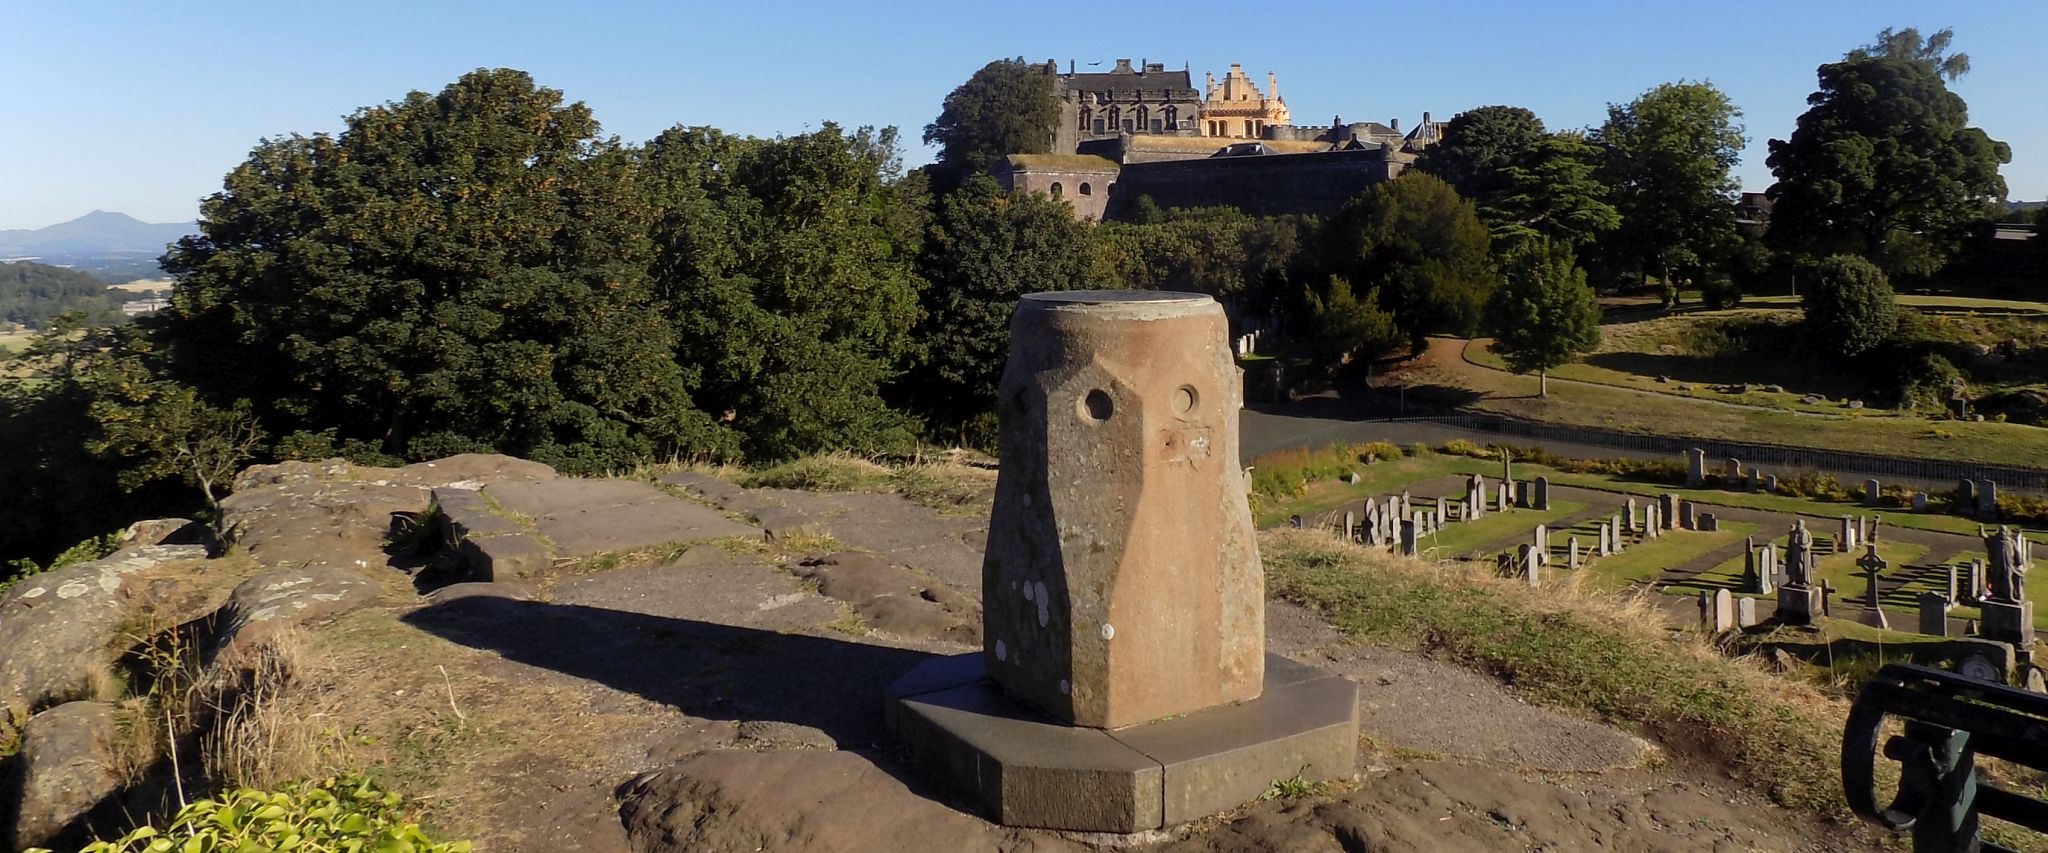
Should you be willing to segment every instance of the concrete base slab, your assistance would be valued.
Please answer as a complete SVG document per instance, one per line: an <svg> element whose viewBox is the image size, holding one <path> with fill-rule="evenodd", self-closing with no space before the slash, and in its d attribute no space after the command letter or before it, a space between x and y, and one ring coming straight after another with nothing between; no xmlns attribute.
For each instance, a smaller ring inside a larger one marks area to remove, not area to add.
<svg viewBox="0 0 2048 853"><path fill-rule="evenodd" d="M992 820L1006 825L1083 831L1129 833L1171 826L1218 813L1258 797L1276 781L1299 776L1316 781L1350 777L1356 763L1358 690L1356 684L1276 655L1267 655L1264 690L1260 698L1121 729L1098 729L1062 725L1009 696L985 676L980 653L936 659L913 669L885 691L890 728L908 747L921 769L942 784L972 795Z"/></svg>

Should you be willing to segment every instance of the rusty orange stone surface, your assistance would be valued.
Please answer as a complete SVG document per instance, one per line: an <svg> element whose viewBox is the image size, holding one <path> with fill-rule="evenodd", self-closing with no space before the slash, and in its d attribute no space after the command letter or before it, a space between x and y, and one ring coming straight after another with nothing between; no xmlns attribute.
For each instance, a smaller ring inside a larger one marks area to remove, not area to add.
<svg viewBox="0 0 2048 853"><path fill-rule="evenodd" d="M1027 295L1011 318L1011 352L999 390L1001 464L984 563L984 656L988 672L1007 692L1066 723L1115 729L1259 696L1263 678L1263 579L1238 451L1237 423L1242 391L1221 306L1205 295L1173 292L1079 291Z"/></svg>

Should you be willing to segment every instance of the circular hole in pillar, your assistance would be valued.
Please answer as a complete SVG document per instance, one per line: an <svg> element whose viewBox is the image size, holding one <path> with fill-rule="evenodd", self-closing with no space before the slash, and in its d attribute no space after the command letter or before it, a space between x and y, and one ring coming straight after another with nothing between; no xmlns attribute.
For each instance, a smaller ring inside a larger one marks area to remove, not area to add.
<svg viewBox="0 0 2048 853"><path fill-rule="evenodd" d="M1108 420L1113 413L1114 407L1111 397L1104 391L1099 389L1089 391L1080 401L1079 412L1082 418L1089 421L1099 423Z"/></svg>
<svg viewBox="0 0 2048 853"><path fill-rule="evenodd" d="M1186 414L1192 410L1199 400L1199 396L1195 388L1191 385L1183 385L1174 393L1173 402L1176 413Z"/></svg>

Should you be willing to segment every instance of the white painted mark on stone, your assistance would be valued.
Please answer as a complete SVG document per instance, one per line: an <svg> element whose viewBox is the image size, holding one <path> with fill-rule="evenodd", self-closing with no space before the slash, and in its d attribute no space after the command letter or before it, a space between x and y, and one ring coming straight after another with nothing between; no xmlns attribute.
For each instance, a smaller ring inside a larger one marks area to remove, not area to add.
<svg viewBox="0 0 2048 853"><path fill-rule="evenodd" d="M59 586L56 592L58 598L67 600L85 594L90 591L90 586L81 581L72 581Z"/></svg>
<svg viewBox="0 0 2048 853"><path fill-rule="evenodd" d="M1047 626L1049 622L1049 595L1045 584L1041 581L1036 583L1036 601L1038 608L1038 620L1042 628Z"/></svg>
<svg viewBox="0 0 2048 853"><path fill-rule="evenodd" d="M1027 584L1023 588L1023 596L1026 601L1032 601L1034 597L1034 589L1033 585Z"/></svg>
<svg viewBox="0 0 2048 853"><path fill-rule="evenodd" d="M1109 640L1114 637L1115 631L1112 625L1108 623L1104 623L1101 627L1101 635L1104 640Z"/></svg>
<svg viewBox="0 0 2048 853"><path fill-rule="evenodd" d="M1005 642L1001 639L997 639L995 646L995 653L998 661L1005 661L1007 658L1007 650Z"/></svg>
<svg viewBox="0 0 2048 853"><path fill-rule="evenodd" d="M1060 692L1064 695L1070 693L1070 686L1069 681L1065 679L1061 679L1058 684Z"/></svg>
<svg viewBox="0 0 2048 853"><path fill-rule="evenodd" d="M24 600L35 598L42 596L47 592L47 588L38 586L28 590L20 597Z"/></svg>

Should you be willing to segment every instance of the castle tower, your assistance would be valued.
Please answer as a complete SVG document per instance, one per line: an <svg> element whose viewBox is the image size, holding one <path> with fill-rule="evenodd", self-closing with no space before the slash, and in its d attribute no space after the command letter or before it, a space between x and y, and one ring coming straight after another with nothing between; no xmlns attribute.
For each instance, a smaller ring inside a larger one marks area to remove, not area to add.
<svg viewBox="0 0 2048 853"><path fill-rule="evenodd" d="M1233 139L1263 139L1267 127L1289 124L1289 114L1283 99L1278 96L1277 76L1269 71L1267 88L1263 93L1244 72L1241 65L1234 62L1219 85L1212 74L1206 75L1208 81L1197 122L1199 132L1205 136Z"/></svg>

